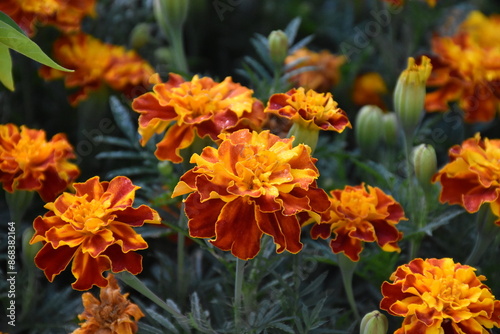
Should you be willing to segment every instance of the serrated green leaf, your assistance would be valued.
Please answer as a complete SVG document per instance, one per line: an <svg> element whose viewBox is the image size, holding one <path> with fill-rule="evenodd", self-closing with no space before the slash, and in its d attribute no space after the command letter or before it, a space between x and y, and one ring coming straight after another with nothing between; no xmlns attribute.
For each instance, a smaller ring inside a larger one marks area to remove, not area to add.
<svg viewBox="0 0 500 334"><path fill-rule="evenodd" d="M127 137L130 141L135 142L137 139L137 131L133 123L130 115L128 110L120 101L116 96L111 96L109 101L112 113L116 123L121 130Z"/></svg>
<svg viewBox="0 0 500 334"><path fill-rule="evenodd" d="M295 332L292 327L289 326L285 324L281 323L274 323L270 326L279 329L286 333L294 334Z"/></svg>
<svg viewBox="0 0 500 334"><path fill-rule="evenodd" d="M131 151L108 151L104 152L101 152L94 157L97 159L135 159L140 160L145 159L145 156L139 152Z"/></svg>
<svg viewBox="0 0 500 334"><path fill-rule="evenodd" d="M55 62L48 56L43 51L36 43L32 41L25 35L9 24L3 21L0 21L0 45L3 45L32 59L40 63L58 70L69 72L73 72L74 71L61 66Z"/></svg>
<svg viewBox="0 0 500 334"><path fill-rule="evenodd" d="M145 311L148 315L166 329L168 333L178 334L179 332L172 323L171 321L164 316L156 312L151 309L149 309Z"/></svg>
<svg viewBox="0 0 500 334"><path fill-rule="evenodd" d="M12 60L10 55L9 50L6 46L0 45L0 82L7 88L11 91L14 91L14 85L12 73Z"/></svg>

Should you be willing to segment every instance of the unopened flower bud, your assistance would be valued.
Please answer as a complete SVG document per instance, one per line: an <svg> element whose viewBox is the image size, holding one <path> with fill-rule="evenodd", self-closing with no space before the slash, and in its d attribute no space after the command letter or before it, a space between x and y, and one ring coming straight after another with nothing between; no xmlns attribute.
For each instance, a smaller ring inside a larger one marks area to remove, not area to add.
<svg viewBox="0 0 500 334"><path fill-rule="evenodd" d="M378 311L376 310L366 314L361 321L360 328L360 334L386 334L388 330L388 321L386 316Z"/></svg>
<svg viewBox="0 0 500 334"><path fill-rule="evenodd" d="M132 30L130 36L130 46L134 49L138 49L145 45L149 42L151 36L150 35L150 25L147 23L138 23Z"/></svg>
<svg viewBox="0 0 500 334"><path fill-rule="evenodd" d="M160 174L161 175L167 177L171 175L173 171L173 167L171 162L169 161L160 161L157 166L158 166L158 170Z"/></svg>
<svg viewBox="0 0 500 334"><path fill-rule="evenodd" d="M276 30L271 32L268 38L268 45L271 58L274 64L278 65L282 65L284 61L288 54L288 38L286 34L281 30Z"/></svg>
<svg viewBox="0 0 500 334"><path fill-rule="evenodd" d="M189 5L189 0L154 0L154 6L153 6L155 18L160 26L164 31L169 38L176 33L172 30L182 29L184 23L186 19Z"/></svg>
<svg viewBox="0 0 500 334"><path fill-rule="evenodd" d="M426 144L421 144L414 148L412 154L412 160L416 177L421 186L425 188L431 186L431 179L433 175L437 172L437 159L435 150L432 145Z"/></svg>
<svg viewBox="0 0 500 334"><path fill-rule="evenodd" d="M401 74L397 82L394 92L394 108L400 123L404 130L407 137L413 135L414 130L418 126L423 114L426 90L426 82L430 75L432 68L429 57L422 56L420 65L415 65L415 59L411 57L408 60L408 66Z"/></svg>
<svg viewBox="0 0 500 334"><path fill-rule="evenodd" d="M354 129L356 141L362 153L371 157L378 150L382 137L382 133L380 129L382 123L383 111L378 106L372 105L366 105L360 109L356 117Z"/></svg>
<svg viewBox="0 0 500 334"><path fill-rule="evenodd" d="M382 131L384 142L389 146L395 146L398 141L398 123L396 114L393 112L388 112L382 115Z"/></svg>

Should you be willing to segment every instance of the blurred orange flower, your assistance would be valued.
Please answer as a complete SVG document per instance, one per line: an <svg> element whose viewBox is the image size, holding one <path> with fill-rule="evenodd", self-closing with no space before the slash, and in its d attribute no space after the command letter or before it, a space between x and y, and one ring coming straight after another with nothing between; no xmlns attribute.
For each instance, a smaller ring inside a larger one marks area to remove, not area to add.
<svg viewBox="0 0 500 334"><path fill-rule="evenodd" d="M132 206L137 188L127 177L121 176L116 177L109 182L105 181L101 182L97 176L82 183L75 183L76 194L64 193L53 202L45 204L45 208L51 210L43 216L38 216L34 222L35 234L29 243L43 242L43 246L35 258L35 264L43 270L48 280L52 282L55 276L64 270L72 260L72 272L76 279L72 286L76 290L88 290L94 285L105 287L108 283L102 275L103 271L110 270L114 272L128 271L135 275L142 271L142 256L132 251L146 249L148 246L142 236L136 233L133 228L141 226L145 223L160 223L160 217L156 211L144 205L134 208Z"/></svg>
<svg viewBox="0 0 500 334"><path fill-rule="evenodd" d="M498 163L500 156L500 139L494 139L490 140L487 138L481 139L480 134L478 132L474 138L470 138L466 140L460 145L453 146L449 151L449 156L450 162L443 167L433 178L433 182L440 182L442 186L440 197L441 203L459 204L465 208L468 212L476 212L484 202L491 203L493 209L497 208L500 204L500 167Z"/></svg>
<svg viewBox="0 0 500 334"><path fill-rule="evenodd" d="M500 301L497 301L488 287L481 282L486 279L483 275L478 276L474 273L475 268L455 262L451 258L435 259L424 259L417 258L406 264L399 266L390 278L394 283L384 282L382 286L382 293L384 297L380 304L380 308L387 311L392 315L405 317L401 328L395 331L394 334L456 333L476 333L481 334L490 333L489 329L500 326Z"/></svg>
<svg viewBox="0 0 500 334"><path fill-rule="evenodd" d="M394 6L398 7L404 4L404 0L382 0ZM425 0L430 7L435 7L437 0Z"/></svg>
<svg viewBox="0 0 500 334"><path fill-rule="evenodd" d="M333 98L331 93L318 93L313 90L306 91L302 86L297 89L292 89L286 93L273 94L270 98L267 106L264 111L278 115L290 119L294 122L300 123L304 127L317 130L332 130L340 133L347 127L352 127L345 112L339 108L337 103Z"/></svg>
<svg viewBox="0 0 500 334"><path fill-rule="evenodd" d="M347 186L342 190L332 190L330 198L331 205L330 210L323 214L320 223L315 223L311 230L311 235L315 240L319 237L327 240L333 233L335 237L330 242L330 247L334 253L342 252L353 261L359 261L364 242L376 242L385 252L401 251L397 243L402 238L402 234L395 226L401 220L407 219L401 206L392 196L385 194L380 188L367 186L368 192L364 184L357 186Z"/></svg>
<svg viewBox="0 0 500 334"><path fill-rule="evenodd" d="M75 71L73 72L64 72L45 66L40 69L40 74L44 79L49 80L64 78L66 88L80 88L77 92L70 96L70 104L75 105L87 98L90 92L96 90L105 84L117 91L122 92L129 97L133 96L138 87L142 87L141 92L149 86L149 79L154 73L153 68L133 50L127 51L124 47L105 43L87 34L80 33L59 38L54 44L54 57L60 65Z"/></svg>
<svg viewBox="0 0 500 334"><path fill-rule="evenodd" d="M79 328L72 332L72 334L93 334L97 333L116 334L132 334L137 333L138 329L137 323L140 318L145 317L139 306L133 303L128 300L128 293L122 294L116 279L112 274L108 274L107 281L109 282L107 286L101 289L99 299L95 298L90 292L83 293L82 298L84 308L84 312L78 315L78 320L83 321Z"/></svg>
<svg viewBox="0 0 500 334"><path fill-rule="evenodd" d="M333 86L337 85L340 79L340 67L344 64L346 60L345 56L337 56L324 49L318 53L305 48L301 48L296 51L285 59L285 64L290 65L289 73L307 67L311 67L311 68L291 77L290 82L296 87L303 87L306 89L312 89L321 92L327 92L331 90Z"/></svg>
<svg viewBox="0 0 500 334"><path fill-rule="evenodd" d="M190 162L197 165L182 176L173 193L172 197L190 193L185 202L185 211L189 219L188 225L190 236L198 238L215 238L209 241L215 246L223 250L231 250L233 255L243 260L254 258L260 250L262 234L272 235L278 254L286 250L292 253L297 253L303 248L300 240L301 225L312 218L319 218L319 213L326 211L330 205L325 191L316 187L316 180L319 174L315 164L316 159L310 157L310 147L303 145L292 147L292 138L282 139L266 130L260 133L243 129L231 134L220 134L222 141L218 149L211 147L205 147L201 155L194 154Z"/></svg>
<svg viewBox="0 0 500 334"><path fill-rule="evenodd" d="M493 15L489 18L474 10L461 25L459 31L455 36L449 37L434 36L432 42L433 50L436 55L433 59L434 69L427 83L431 87L437 88L426 95L426 108L429 112L440 111L445 111L449 109L448 103L456 101L465 113L465 121L469 123L490 121L497 115L499 106L500 86L500 70L497 65L500 60L500 41L498 37L500 30L500 15Z"/></svg>
<svg viewBox="0 0 500 334"><path fill-rule="evenodd" d="M383 79L379 73L373 72L369 72L358 76L355 80L353 87L352 94L352 99L355 104L359 106L370 105L374 105L378 106L381 110L387 110L386 105L381 96L387 95L388 91L387 87Z"/></svg>
<svg viewBox="0 0 500 334"><path fill-rule="evenodd" d="M230 77L219 83L207 77L194 76L191 81L186 81L179 75L171 73L168 82L155 84L152 91L137 97L132 104L132 108L141 114L139 118L139 132L142 137L141 144L144 145L156 133L166 132L163 139L157 144L156 157L161 160L169 160L176 163L184 161L179 152L190 146L198 135L202 138L207 136L214 141L218 140L218 135L225 132L231 132L243 128L259 130L265 118L262 102L252 97L253 91L239 84L233 82Z"/></svg>
<svg viewBox="0 0 500 334"><path fill-rule="evenodd" d="M96 0L2 0L0 3L0 10L9 16L31 37L35 34L35 24L51 25L66 33L79 31L81 23L84 17L89 16L95 16L95 4Z"/></svg>
<svg viewBox="0 0 500 334"><path fill-rule="evenodd" d="M61 133L54 135L51 140L47 142L45 131L41 130L30 129L23 125L19 128L13 124L0 125L0 181L6 191L13 192L19 190L37 191L44 201L52 201L74 181L80 174L79 167L67 160L75 158L73 148L67 140L65 135Z"/></svg>

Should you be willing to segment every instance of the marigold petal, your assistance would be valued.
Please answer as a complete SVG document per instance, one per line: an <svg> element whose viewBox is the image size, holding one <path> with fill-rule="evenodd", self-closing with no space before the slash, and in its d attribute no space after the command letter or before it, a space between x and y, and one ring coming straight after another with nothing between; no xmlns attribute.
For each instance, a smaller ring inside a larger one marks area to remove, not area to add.
<svg viewBox="0 0 500 334"><path fill-rule="evenodd" d="M189 220L188 224L190 236L198 238L213 238L216 234L215 225L218 217L222 209L226 203L218 199L209 200L202 202L199 193L191 193L185 201L185 211Z"/></svg>
<svg viewBox="0 0 500 334"><path fill-rule="evenodd" d="M111 270L116 273L123 271L127 271L135 275L139 274L143 270L142 263L142 256L134 252L130 252L124 253L121 248L118 244L114 244L109 247L106 250L103 254L103 256L108 258L111 263Z"/></svg>
<svg viewBox="0 0 500 334"><path fill-rule="evenodd" d="M112 232L108 229L98 231L90 236L86 237L81 244L81 249L82 253L87 253L91 256L95 258L105 251L109 246L115 242L115 239Z"/></svg>
<svg viewBox="0 0 500 334"><path fill-rule="evenodd" d="M40 250L35 257L34 261L37 267L44 271L45 275L50 282L52 282L55 276L59 274L67 267L69 263L73 258L78 249L77 247L73 248L66 246L62 246L56 249L55 250L50 243L46 243Z"/></svg>
<svg viewBox="0 0 500 334"><path fill-rule="evenodd" d="M139 189L140 187L133 185L132 181L128 178L123 176L117 176L110 181L105 192L102 197L101 201L108 203L110 208L120 209L129 207L133 204L135 196L135 190Z"/></svg>
<svg viewBox="0 0 500 334"><path fill-rule="evenodd" d="M241 197L231 202L226 203L220 212L215 226L216 232L216 239L210 241L213 245L223 250L230 250L233 255L243 260L248 260L254 258L258 253L260 249L260 243L263 233L259 228L256 222L255 213L256 207Z"/></svg>
<svg viewBox="0 0 500 334"><path fill-rule="evenodd" d="M141 235L136 232L133 228L126 224L115 221L109 226L109 231L111 231L113 235L114 240L117 244L121 246L123 252L126 253L133 250L147 249L148 245Z"/></svg>
<svg viewBox="0 0 500 334"><path fill-rule="evenodd" d="M161 219L156 211L145 205L142 205L137 208L128 207L121 211L116 211L112 212L116 215L115 221L127 224L127 225L135 227L143 226L145 222L146 223L159 224L161 221Z"/></svg>
<svg viewBox="0 0 500 334"><path fill-rule="evenodd" d="M87 237L83 232L77 231L69 224L65 224L65 225L58 228L53 227L48 230L45 235L46 241L52 244L55 249L63 245L71 247L76 247L82 243Z"/></svg>
<svg viewBox="0 0 500 334"><path fill-rule="evenodd" d="M267 213L256 210L256 219L258 226L262 232L273 237L274 242L276 245L276 252L280 253L286 250L294 254L298 253L302 248L302 244L300 241L301 230L300 225L295 216L286 216L278 212L272 213Z"/></svg>
<svg viewBox="0 0 500 334"><path fill-rule="evenodd" d="M312 238L314 239L323 238L321 239L326 239L330 237L332 232L331 231L331 224L327 223L321 223L317 224L314 224L311 229L310 233Z"/></svg>
<svg viewBox="0 0 500 334"><path fill-rule="evenodd" d="M100 287L104 287L109 283L102 275L103 272L110 269L110 261L107 257L99 256L95 258L87 253L77 252L72 264L72 272L76 280L72 285L73 289L81 291L90 289L94 284Z"/></svg>
<svg viewBox="0 0 500 334"><path fill-rule="evenodd" d="M339 230L334 231L338 234L330 242L330 246L332 250L335 254L342 252L353 261L357 262L360 258L358 257L362 250L362 242L358 239L350 237L348 231L339 229Z"/></svg>
<svg viewBox="0 0 500 334"><path fill-rule="evenodd" d="M175 163L179 163L184 160L180 154L180 150L184 149L190 146L194 140L195 136L193 128L189 126L180 126L174 123L167 131L163 139L157 144L157 148L155 152L156 157L161 160L167 160L171 161Z"/></svg>
<svg viewBox="0 0 500 334"><path fill-rule="evenodd" d="M76 183L72 186L75 188L77 196L82 196L87 195L87 200L89 201L93 199L99 199L102 195L104 191L103 187L98 176L96 176L89 179L83 183ZM61 209L60 212L64 212Z"/></svg>

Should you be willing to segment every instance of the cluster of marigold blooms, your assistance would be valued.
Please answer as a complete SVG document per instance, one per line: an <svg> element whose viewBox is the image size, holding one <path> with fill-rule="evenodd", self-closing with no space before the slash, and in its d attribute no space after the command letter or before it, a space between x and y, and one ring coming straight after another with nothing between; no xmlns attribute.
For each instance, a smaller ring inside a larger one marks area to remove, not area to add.
<svg viewBox="0 0 500 334"><path fill-rule="evenodd" d="M278 252L298 253L302 250L301 231L309 225L312 239L330 239L330 247L334 253L343 253L353 261L359 261L364 242L375 242L385 251L401 251L397 243L404 237L395 226L406 218L402 207L395 199L378 188L363 184L326 192L316 185L319 174L311 147L293 139L315 140L321 130L341 132L351 125L344 111L340 109L330 93L320 93L338 81L338 74L322 77L294 78L297 88L271 96L266 105L252 96L253 91L229 79L217 82L208 77L195 76L189 81L172 72L166 82L144 70L144 63L132 61L124 49L107 46L82 33L65 35L56 45L55 51L62 66L78 69L65 77L67 87L82 87L81 92L72 100L76 103L104 82L120 92L124 86L141 84L146 76L153 85L152 90L134 99L132 109L139 113L139 130L143 146L156 134L164 134L154 153L158 159L181 163L187 159L196 166L186 171L173 191L173 197L190 194L184 200L190 237L208 238L213 245L245 261L258 256L263 235L271 236ZM133 208L136 187L128 177L119 176L109 181L101 181L97 176L76 184L79 168L69 161L75 157L71 146L62 133L47 141L45 131L0 124L0 181L7 192L36 191L46 203L48 212L34 220L35 233L30 243L43 243L34 262L51 282L70 264L75 281L71 286L77 290L88 290L94 285L101 287L101 303L88 292L83 295L85 310L79 317L84 323L75 333L90 333L102 328L121 333L134 333L142 312L123 295L111 273L106 279L102 273L127 271L135 275L142 271L142 256L135 251L147 249L147 242L133 229L146 224L159 224L161 219L155 210L145 205ZM403 326L395 333L416 333L449 332L483 333L485 328L500 327L500 305L484 282L485 276L475 276L474 268L456 263L451 259L416 259L399 267L382 287L383 299L380 306L391 314L404 317ZM441 202L462 205L468 212L476 212L485 203L500 218L500 190L498 166L493 163L500 157L500 140L481 139L478 135L450 149L450 162L435 175L433 181L442 183ZM456 64L449 58L447 63L438 61L431 82L440 84L442 91L461 85L452 98L466 101L470 86L477 83L452 67ZM266 117L271 114L291 120L293 137L281 138L266 128ZM93 51L109 60L105 66L97 66L96 76L89 75ZM342 58L319 54L317 59L330 59L325 64L342 64ZM207 138L211 143L195 154L189 149ZM62 77L62 73L42 68L41 75L50 78ZM25 2L10 1L23 10ZM123 83L124 78L141 78L137 81ZM493 77L485 75L479 85L484 84ZM470 17L464 24L464 32L473 21ZM428 102L436 99L435 92L428 95ZM474 27L477 33L484 22ZM117 305L111 313L109 304ZM306 82L315 86L304 88ZM64 1L69 7L73 1Z"/></svg>

